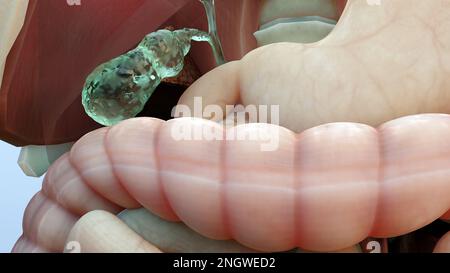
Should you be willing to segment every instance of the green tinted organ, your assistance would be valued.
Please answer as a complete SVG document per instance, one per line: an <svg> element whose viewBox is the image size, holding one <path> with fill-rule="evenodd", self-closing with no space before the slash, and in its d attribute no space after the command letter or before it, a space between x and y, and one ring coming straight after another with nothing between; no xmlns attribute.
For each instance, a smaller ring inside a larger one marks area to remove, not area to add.
<svg viewBox="0 0 450 273"><path fill-rule="evenodd" d="M112 125L124 119L134 116L142 110L146 102L153 91L160 82L160 78L149 61L142 48L137 48L100 66L88 77L85 87L84 87L82 100L86 113L97 122L104 125Z"/></svg>
<svg viewBox="0 0 450 273"><path fill-rule="evenodd" d="M88 77L82 93L82 102L87 114L98 123L108 126L116 124L122 120L134 117L143 109L145 104L163 78L177 76L182 71L184 57L190 51L190 40L211 42L209 34L193 29L183 29L172 32L168 30L160 30L146 36L138 47L96 68Z"/></svg>

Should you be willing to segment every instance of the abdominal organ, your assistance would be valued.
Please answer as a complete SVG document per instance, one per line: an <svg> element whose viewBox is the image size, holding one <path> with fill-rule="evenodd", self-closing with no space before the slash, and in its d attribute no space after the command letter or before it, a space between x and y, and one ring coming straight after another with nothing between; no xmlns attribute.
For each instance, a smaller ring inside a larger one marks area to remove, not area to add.
<svg viewBox="0 0 450 273"><path fill-rule="evenodd" d="M297 134L285 128L269 124L248 124L227 128L212 121L184 117L165 122L147 117L129 119L111 127L105 127L88 133L75 144L69 153L57 160L47 172L40 197L30 203L25 216L46 214L42 222L24 222L24 237L51 250L63 248L65 237L58 242L44 239L54 229L70 231L71 225L62 224L61 228L44 222L70 216L74 212L81 214L100 209L118 213L119 209L144 207L165 220L182 221L198 233L213 239L233 239L250 248L265 251L285 251L296 247L316 251L331 251L345 248L358 243L369 236L385 238L398 236L418 229L441 217L448 219L450 206L450 141L450 115L430 114L405 117L388 122L377 128L355 123L335 123L318 126ZM269 133L277 143L278 149L261 153L261 144L269 140L231 140L231 135L252 136L259 132ZM174 138L181 128L202 132L218 131L228 137L196 140ZM80 207L79 195L85 200ZM39 233L31 231L39 226ZM44 199L49 205L41 205Z"/></svg>
<svg viewBox="0 0 450 273"><path fill-rule="evenodd" d="M136 48L97 67L88 77L82 92L82 103L87 114L98 123L108 126L113 125L125 119L132 118L142 111L146 103L156 88L164 78L177 76L183 69L185 56L189 53L191 40L208 42L212 47L217 65L224 64L224 58L216 30L214 6L214 0L202 0L206 10L209 28L209 33L194 29L183 29L172 31L164 29L148 34Z"/></svg>

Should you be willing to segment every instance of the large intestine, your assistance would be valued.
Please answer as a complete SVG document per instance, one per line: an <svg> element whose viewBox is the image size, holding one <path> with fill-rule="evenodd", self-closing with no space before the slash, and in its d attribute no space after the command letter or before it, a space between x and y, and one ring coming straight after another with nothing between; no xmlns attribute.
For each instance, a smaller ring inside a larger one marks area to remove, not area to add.
<svg viewBox="0 0 450 273"><path fill-rule="evenodd" d="M53 164L46 175L42 189L29 204L24 217L24 234L16 245L14 251L61 251L71 228L79 217L90 211L100 209L115 213L125 208L145 207L166 220L183 222L199 233L213 239L234 239L246 246L263 251L280 251L298 247L309 250L324 251L336 250L358 243L366 237L393 237L416 230L449 213L450 203L450 116L442 114L427 114L406 117L388 122L377 128L355 123L331 123L312 128L297 134L285 128L267 124L247 124L225 129L215 122L192 118L180 118L166 122L151 118L139 118L127 120L113 127L98 129L82 137L73 147L71 151ZM276 138L277 148L270 151L260 151L267 140L255 139L231 140L231 136L250 136L264 133ZM180 139L180 128L203 132L214 132L216 138Z"/></svg>

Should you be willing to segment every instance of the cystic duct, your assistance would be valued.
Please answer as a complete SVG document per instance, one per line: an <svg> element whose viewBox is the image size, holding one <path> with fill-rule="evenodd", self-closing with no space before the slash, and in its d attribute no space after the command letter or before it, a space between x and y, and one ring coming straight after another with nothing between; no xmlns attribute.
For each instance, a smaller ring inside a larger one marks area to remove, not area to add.
<svg viewBox="0 0 450 273"><path fill-rule="evenodd" d="M205 32L195 29L184 29L173 31L162 29L147 35L136 48L97 67L88 77L82 92L82 103L87 114L98 123L107 126L113 125L125 119L134 117L143 109L145 104L156 88L164 78L177 76L182 71L184 63L184 57L189 53L191 40L198 41L206 41L211 45L218 64L223 63L222 53L218 51L213 36Z"/></svg>

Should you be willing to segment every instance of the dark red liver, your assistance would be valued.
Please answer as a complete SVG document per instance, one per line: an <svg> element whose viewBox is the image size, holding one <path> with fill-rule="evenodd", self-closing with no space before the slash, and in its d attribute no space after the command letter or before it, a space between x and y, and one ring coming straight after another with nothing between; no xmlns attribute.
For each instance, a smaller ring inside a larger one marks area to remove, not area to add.
<svg viewBox="0 0 450 273"><path fill-rule="evenodd" d="M201 2L194 0L111 0L81 1L81 6L69 6L66 1L56 0L30 0L25 23L8 57L0 93L0 138L15 145L44 144L62 143L75 140L99 126L85 114L81 104L81 91L86 77L97 65L131 49L148 33L168 25L178 28L183 27L196 27L206 30L206 19ZM252 33L256 30L259 7L259 0L216 0L218 19L218 26L227 60L237 59L256 46ZM191 52L195 62L203 73L213 67L213 58L207 45L196 44Z"/></svg>

